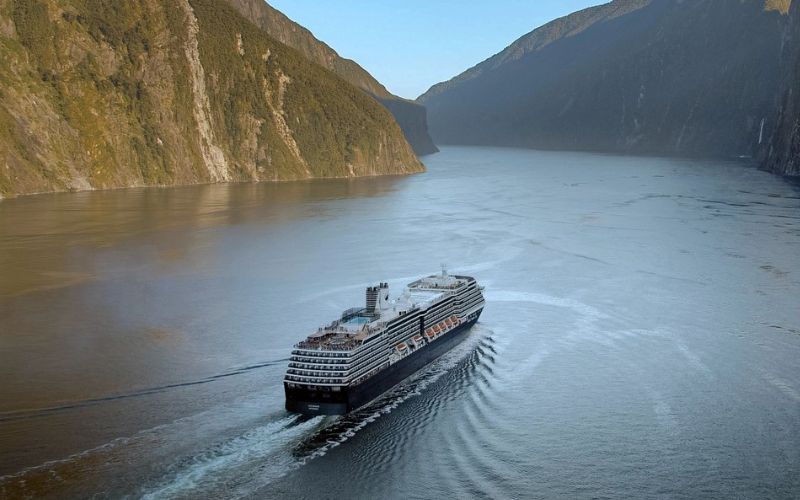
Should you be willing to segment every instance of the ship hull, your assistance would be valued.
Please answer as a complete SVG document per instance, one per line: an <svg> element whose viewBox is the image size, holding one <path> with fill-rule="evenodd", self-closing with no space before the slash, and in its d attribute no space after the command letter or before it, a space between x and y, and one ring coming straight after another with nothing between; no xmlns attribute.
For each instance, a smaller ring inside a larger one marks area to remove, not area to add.
<svg viewBox="0 0 800 500"><path fill-rule="evenodd" d="M477 321L483 309L474 312L474 317L437 339L409 355L356 386L349 386L338 392L321 392L289 387L284 383L286 398L286 410L307 415L339 415L348 413L363 406L377 398L454 347L466 337L469 330Z"/></svg>

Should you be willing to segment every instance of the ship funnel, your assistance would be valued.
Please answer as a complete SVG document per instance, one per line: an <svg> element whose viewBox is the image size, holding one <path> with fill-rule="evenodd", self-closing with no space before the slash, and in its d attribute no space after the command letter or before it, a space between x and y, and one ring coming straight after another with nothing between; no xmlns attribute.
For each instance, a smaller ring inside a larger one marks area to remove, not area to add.
<svg viewBox="0 0 800 500"><path fill-rule="evenodd" d="M378 291L379 295L378 299L378 303L380 310L387 310L389 307L389 287L388 283L381 283Z"/></svg>
<svg viewBox="0 0 800 500"><path fill-rule="evenodd" d="M375 312L379 291L378 287L371 286L366 288L366 307L367 313L372 314Z"/></svg>

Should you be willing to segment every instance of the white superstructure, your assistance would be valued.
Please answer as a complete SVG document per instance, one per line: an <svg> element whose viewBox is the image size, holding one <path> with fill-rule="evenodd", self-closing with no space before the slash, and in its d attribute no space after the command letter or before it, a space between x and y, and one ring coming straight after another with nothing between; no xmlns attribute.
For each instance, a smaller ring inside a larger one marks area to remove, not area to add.
<svg viewBox="0 0 800 500"><path fill-rule="evenodd" d="M342 314L341 318L313 333L294 347L285 379L289 387L317 387L332 391L359 384L399 361L442 337L460 325L475 319L485 305L481 290L474 278L449 275L444 269L441 274L429 276L410 283L398 297L391 298L388 282L366 289L366 307L349 309Z"/></svg>

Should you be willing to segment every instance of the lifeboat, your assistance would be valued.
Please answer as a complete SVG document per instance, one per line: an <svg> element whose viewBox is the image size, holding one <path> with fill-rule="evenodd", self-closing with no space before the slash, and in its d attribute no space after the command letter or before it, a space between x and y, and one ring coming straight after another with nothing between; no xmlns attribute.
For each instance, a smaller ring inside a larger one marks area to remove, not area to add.
<svg viewBox="0 0 800 500"><path fill-rule="evenodd" d="M432 327L435 334L436 332L436 334L440 333L441 329L439 325L437 324Z"/></svg>
<svg viewBox="0 0 800 500"><path fill-rule="evenodd" d="M407 351L408 347L406 343L405 342L401 342L395 346L396 350L401 353Z"/></svg>
<svg viewBox="0 0 800 500"><path fill-rule="evenodd" d="M415 343L420 344L424 343L423 342L423 337L420 335L416 335L413 339Z"/></svg>
<svg viewBox="0 0 800 500"><path fill-rule="evenodd" d="M431 329L427 329L429 330L426 330L425 335L430 340L432 340L434 337L435 339L435 334L433 333Z"/></svg>

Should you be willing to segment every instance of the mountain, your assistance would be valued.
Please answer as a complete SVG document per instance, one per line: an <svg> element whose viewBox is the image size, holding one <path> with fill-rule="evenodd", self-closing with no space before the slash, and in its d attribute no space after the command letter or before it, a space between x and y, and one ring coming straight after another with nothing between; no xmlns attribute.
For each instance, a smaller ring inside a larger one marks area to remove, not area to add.
<svg viewBox="0 0 800 500"><path fill-rule="evenodd" d="M774 116L777 126L768 144L763 153L764 159L764 167L768 170L783 175L800 176L800 2L794 2L791 8L789 22L786 33L782 63L784 70L780 95Z"/></svg>
<svg viewBox="0 0 800 500"><path fill-rule="evenodd" d="M226 3L213 0L140 0L132 3L109 0L62 0L53 3L34 0L0 0L0 173L0 195L67 190L234 181L295 179L412 173L424 170L389 112L361 90L264 33Z"/></svg>
<svg viewBox="0 0 800 500"><path fill-rule="evenodd" d="M729 157L754 154L775 127L772 110L781 80L780 64L782 37L787 21L788 0L616 0L552 22L524 36L498 54L449 81L434 86L417 100L426 105L432 134L437 144L469 144L667 155Z"/></svg>
<svg viewBox="0 0 800 500"><path fill-rule="evenodd" d="M283 43L298 50L309 59L326 68L368 93L384 105L394 116L416 153L421 155L434 153L438 150L429 136L425 107L415 102L401 98L392 94L365 70L354 61L341 57L337 52L314 36L310 31L291 20L282 13L269 5L263 0L226 0L246 17L273 37Z"/></svg>

